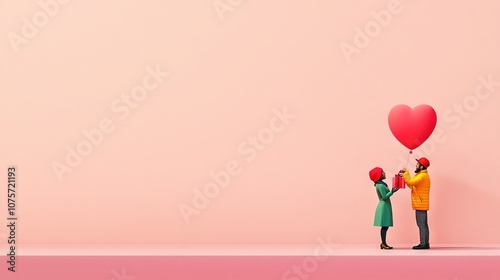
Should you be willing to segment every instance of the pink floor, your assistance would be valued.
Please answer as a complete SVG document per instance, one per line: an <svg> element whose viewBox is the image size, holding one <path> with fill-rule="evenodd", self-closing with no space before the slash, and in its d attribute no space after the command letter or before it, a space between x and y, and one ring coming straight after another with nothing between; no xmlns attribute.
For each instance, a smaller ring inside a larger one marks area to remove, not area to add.
<svg viewBox="0 0 500 280"><path fill-rule="evenodd" d="M255 253L234 255L230 254L189 256L185 255L102 256L19 256L16 260L16 273L8 271L7 256L0 257L0 280L15 280L127 280L177 279L181 280L198 279L216 280L231 279L250 279L254 280L275 279L303 280L308 279L425 279L455 280L472 279L500 279L500 256L498 248L436 247L428 251L415 251L405 248L389 251L377 250L371 247L355 246L351 248L344 246L336 249L336 253L330 255L296 254L288 255L268 254L256 255Z"/></svg>

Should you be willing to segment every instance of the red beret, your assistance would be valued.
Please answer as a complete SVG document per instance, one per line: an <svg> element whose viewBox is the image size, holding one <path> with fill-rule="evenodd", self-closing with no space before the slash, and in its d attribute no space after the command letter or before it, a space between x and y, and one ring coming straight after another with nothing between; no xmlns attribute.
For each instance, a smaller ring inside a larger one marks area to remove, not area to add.
<svg viewBox="0 0 500 280"><path fill-rule="evenodd" d="M376 182L381 178L383 169L379 167L374 167L369 173L370 180L373 180L371 181Z"/></svg>

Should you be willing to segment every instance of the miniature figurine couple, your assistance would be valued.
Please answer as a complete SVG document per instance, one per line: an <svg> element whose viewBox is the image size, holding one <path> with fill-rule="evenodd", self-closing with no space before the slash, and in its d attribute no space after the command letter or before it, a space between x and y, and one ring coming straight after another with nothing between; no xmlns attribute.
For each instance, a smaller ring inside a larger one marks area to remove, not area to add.
<svg viewBox="0 0 500 280"><path fill-rule="evenodd" d="M419 229L420 239L420 244L412 247L416 250L423 249L430 249L429 240L429 231L427 213L429 205L430 179L427 170L430 165L428 158L423 157L417 160L415 173L414 177L411 177L408 170L404 169L398 172L402 175L406 184L411 190L412 207L416 214L416 222ZM369 177L374 183L379 200L375 213L374 226L381 226L381 240L380 249L394 249L386 243L386 238L387 232L389 227L393 226L393 219L390 197L400 189L393 187L391 191L388 186L383 180L386 179L385 173L381 167L374 167L369 173Z"/></svg>

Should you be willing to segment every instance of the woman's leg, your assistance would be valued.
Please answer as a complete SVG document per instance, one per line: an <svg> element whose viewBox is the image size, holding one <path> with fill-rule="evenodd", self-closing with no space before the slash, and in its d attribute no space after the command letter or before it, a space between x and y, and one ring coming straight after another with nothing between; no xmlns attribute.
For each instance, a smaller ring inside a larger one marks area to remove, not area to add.
<svg viewBox="0 0 500 280"><path fill-rule="evenodd" d="M386 237L387 233L389 227L382 227L381 230L381 238L382 244L387 245L386 241Z"/></svg>

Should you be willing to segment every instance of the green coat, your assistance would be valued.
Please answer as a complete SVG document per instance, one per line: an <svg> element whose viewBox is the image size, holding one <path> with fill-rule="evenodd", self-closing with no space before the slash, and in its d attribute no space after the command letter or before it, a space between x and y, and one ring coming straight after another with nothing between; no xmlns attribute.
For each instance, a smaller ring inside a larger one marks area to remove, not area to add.
<svg viewBox="0 0 500 280"><path fill-rule="evenodd" d="M374 221L374 226L379 226L384 227L393 226L393 221L392 208L390 198L393 193L389 189L386 183L382 181L377 181L375 185L377 194L379 199L379 202L376 209Z"/></svg>

